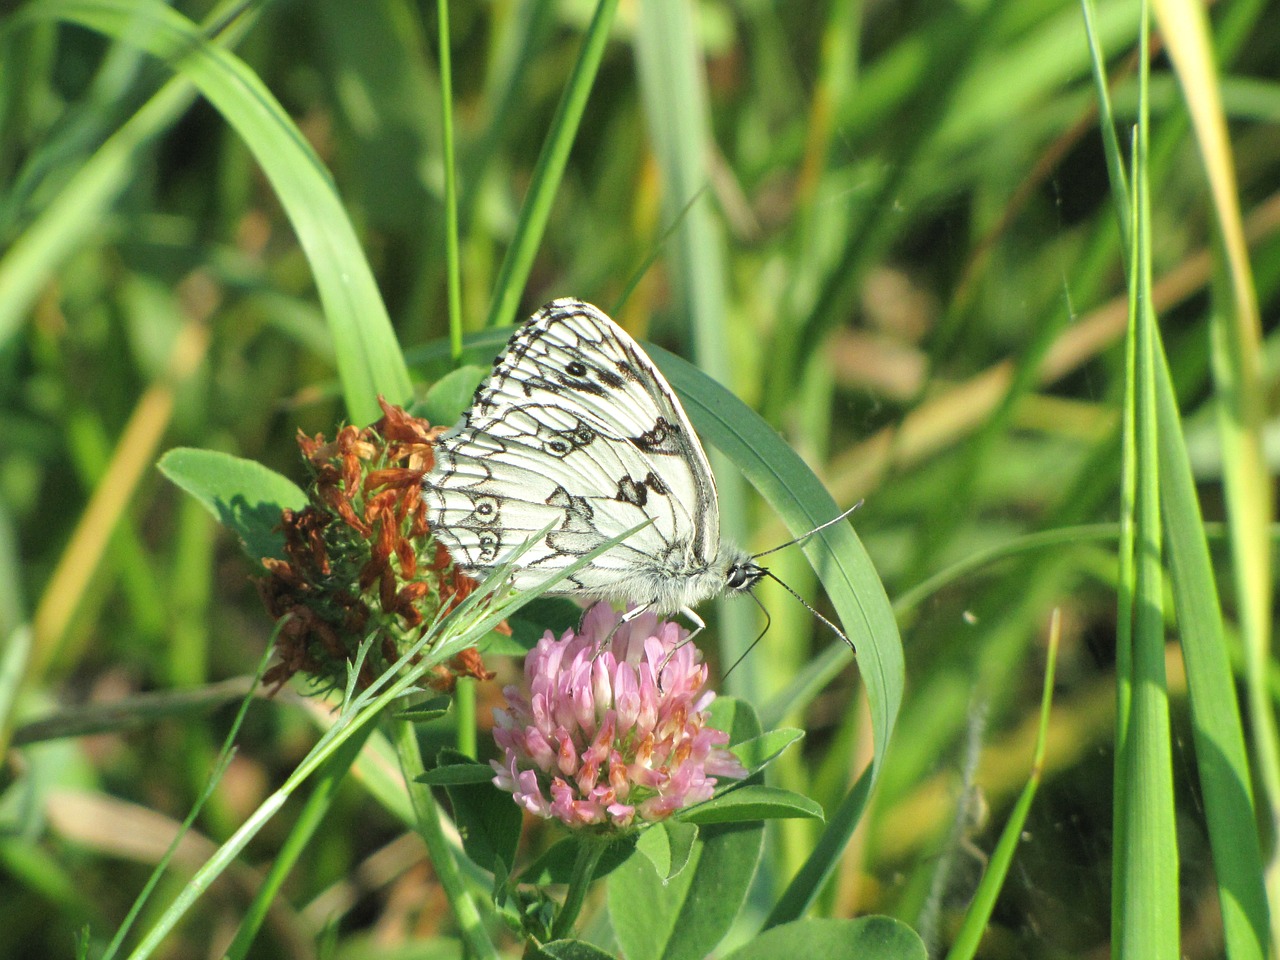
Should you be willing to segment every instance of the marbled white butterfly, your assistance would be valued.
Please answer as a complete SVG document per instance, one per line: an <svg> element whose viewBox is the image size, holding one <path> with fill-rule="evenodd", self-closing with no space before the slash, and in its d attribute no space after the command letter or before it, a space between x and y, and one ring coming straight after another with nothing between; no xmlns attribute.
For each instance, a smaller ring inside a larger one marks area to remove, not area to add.
<svg viewBox="0 0 1280 960"><path fill-rule="evenodd" d="M635 605L629 617L648 609L664 615L680 611L701 627L691 607L726 590L747 591L769 572L750 555L720 539L717 488L705 453L674 391L639 345L596 306L566 297L549 302L514 332L459 423L437 440L434 466L423 482L431 529L464 571L482 578L530 538L552 528L520 555L512 574L516 588L531 588L609 540L647 521L651 522L558 584L552 593Z"/></svg>

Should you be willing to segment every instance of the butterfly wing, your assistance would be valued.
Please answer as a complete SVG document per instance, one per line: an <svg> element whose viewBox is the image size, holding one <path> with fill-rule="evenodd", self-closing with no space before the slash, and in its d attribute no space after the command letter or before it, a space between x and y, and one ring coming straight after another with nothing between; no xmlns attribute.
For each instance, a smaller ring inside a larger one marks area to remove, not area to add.
<svg viewBox="0 0 1280 960"><path fill-rule="evenodd" d="M513 578L517 587L533 586L610 539L648 520L648 525L565 580L561 592L645 602L670 593L672 581L704 575L719 554L719 522L715 483L704 451L672 389L637 343L598 309L574 298L549 302L515 332L461 421L437 442L435 466L423 485L432 529L461 567L481 575L500 563L508 553L550 525L551 529L520 556Z"/></svg>

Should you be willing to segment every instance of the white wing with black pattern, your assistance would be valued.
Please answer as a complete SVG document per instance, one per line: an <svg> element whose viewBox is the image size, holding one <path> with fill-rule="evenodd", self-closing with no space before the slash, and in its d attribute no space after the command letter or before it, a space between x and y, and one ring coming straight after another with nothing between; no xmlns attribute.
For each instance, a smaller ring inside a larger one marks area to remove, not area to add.
<svg viewBox="0 0 1280 960"><path fill-rule="evenodd" d="M463 569L480 578L507 559L512 551L548 527L552 528L519 556L512 576L516 587L530 588L612 538L648 521L647 525L559 584L556 593L627 602L665 614L687 608L725 589L748 589L764 573L743 553L720 542L716 484L700 442L671 387L637 343L600 310L578 299L559 299L545 305L514 333L461 421L437 441L434 467L423 482L432 531Z"/></svg>

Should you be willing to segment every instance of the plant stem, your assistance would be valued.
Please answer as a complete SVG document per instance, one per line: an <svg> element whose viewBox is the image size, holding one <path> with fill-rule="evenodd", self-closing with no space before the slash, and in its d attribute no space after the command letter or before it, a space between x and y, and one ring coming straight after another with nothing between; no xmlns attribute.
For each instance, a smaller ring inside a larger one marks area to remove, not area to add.
<svg viewBox="0 0 1280 960"><path fill-rule="evenodd" d="M451 357L456 364L460 361L462 352L461 281L460 276L458 210L453 129L450 34L448 11L448 0L438 0L439 46L438 50L442 104L442 145L445 175L445 240Z"/></svg>
<svg viewBox="0 0 1280 960"><path fill-rule="evenodd" d="M498 954L482 922L479 910L459 870L451 847L441 826L441 813L429 787L415 781L424 771L413 723L394 719L392 734L415 813L419 832L427 846L433 868L450 903L471 956L485 960L498 960Z"/></svg>
<svg viewBox="0 0 1280 960"><path fill-rule="evenodd" d="M457 720L457 750L474 760L477 756L476 681L472 677L458 677L454 698L454 709Z"/></svg>
<svg viewBox="0 0 1280 960"><path fill-rule="evenodd" d="M552 928L552 940L564 939L570 934L579 914L599 860L607 843L596 837L584 836L579 840L579 847L565 901L557 915Z"/></svg>

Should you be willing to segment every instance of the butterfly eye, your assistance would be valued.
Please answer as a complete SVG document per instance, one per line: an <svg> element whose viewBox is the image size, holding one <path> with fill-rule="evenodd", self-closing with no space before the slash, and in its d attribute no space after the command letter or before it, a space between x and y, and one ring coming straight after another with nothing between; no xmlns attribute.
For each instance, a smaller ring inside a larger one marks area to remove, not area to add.
<svg viewBox="0 0 1280 960"><path fill-rule="evenodd" d="M740 592L752 588L765 574L764 569L753 563L739 563L733 565L728 571L725 582L727 589Z"/></svg>

